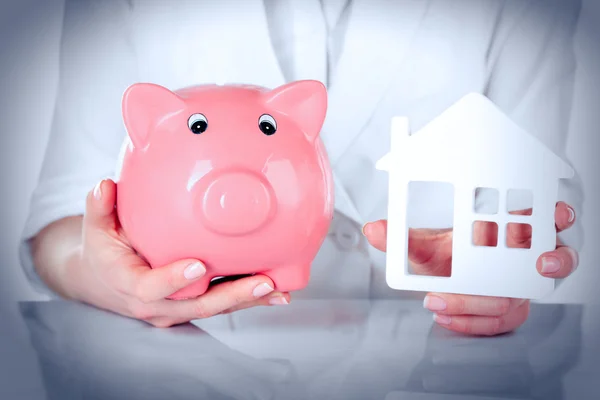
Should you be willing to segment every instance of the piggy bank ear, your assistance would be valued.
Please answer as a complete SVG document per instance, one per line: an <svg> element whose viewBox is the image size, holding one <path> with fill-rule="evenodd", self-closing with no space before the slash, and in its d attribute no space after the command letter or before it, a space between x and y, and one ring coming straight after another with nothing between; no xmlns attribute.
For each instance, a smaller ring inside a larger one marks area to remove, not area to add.
<svg viewBox="0 0 600 400"><path fill-rule="evenodd" d="M317 138L319 134L325 119L327 108L327 92L325 87L321 82L313 80L304 80L286 84L265 93L265 103L268 107L287 115L293 119L302 129L310 142L312 142Z"/></svg>
<svg viewBox="0 0 600 400"><path fill-rule="evenodd" d="M147 146L150 132L162 118L185 109L185 104L183 100L171 91L161 86L147 83L136 83L127 88L124 94L122 104L122 111L125 125L129 136L135 148L143 148Z"/></svg>

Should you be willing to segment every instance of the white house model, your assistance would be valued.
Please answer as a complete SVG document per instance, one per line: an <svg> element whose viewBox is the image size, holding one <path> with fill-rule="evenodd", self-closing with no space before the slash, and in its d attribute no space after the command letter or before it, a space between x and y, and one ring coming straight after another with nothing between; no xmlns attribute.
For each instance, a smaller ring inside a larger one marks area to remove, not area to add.
<svg viewBox="0 0 600 400"><path fill-rule="evenodd" d="M523 130L484 96L479 94L468 94L417 132L411 135L407 118L396 117L392 120L391 135L391 151L378 161L377 168L389 172L389 195L386 273L387 284L394 289L537 299L554 290L554 280L540 275L536 269L536 261L541 254L556 248L555 208L558 192L559 179L573 178L574 172L572 168L547 148L536 138ZM452 250L452 271L449 277L430 276L411 274L407 258L408 230L407 217L408 189L410 182L441 182L451 184L454 190L454 202ZM508 224L528 224L532 230L530 248L511 248L506 242ZM533 195L531 215L517 215L508 212L507 199L511 191L527 191ZM476 220L497 224L497 244L483 246L475 244L473 234ZM478 213L475 208L475 192L479 187L497 191L497 213Z"/></svg>

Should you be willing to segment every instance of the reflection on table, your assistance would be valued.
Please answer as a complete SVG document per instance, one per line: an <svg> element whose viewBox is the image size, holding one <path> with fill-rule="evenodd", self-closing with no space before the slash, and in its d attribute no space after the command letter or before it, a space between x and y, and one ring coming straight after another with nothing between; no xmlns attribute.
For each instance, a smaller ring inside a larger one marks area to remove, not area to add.
<svg viewBox="0 0 600 400"><path fill-rule="evenodd" d="M598 353L600 341L588 340L584 348L582 337L600 338L600 324L583 323L597 318L582 318L585 307L577 305L533 305L528 322L515 333L491 338L467 337L452 333L432 323L431 314L414 301L352 301L302 300L285 307L269 307L257 308L166 329L154 328L144 323L80 304L58 301L21 304L21 312L26 323L42 369L48 399L361 399L401 400L414 399L579 399L596 384L586 376L578 382L589 382L589 387L577 386L577 393L565 388L564 378L571 371L584 371L579 366L581 354ZM586 309L589 314L600 315L597 309Z"/></svg>

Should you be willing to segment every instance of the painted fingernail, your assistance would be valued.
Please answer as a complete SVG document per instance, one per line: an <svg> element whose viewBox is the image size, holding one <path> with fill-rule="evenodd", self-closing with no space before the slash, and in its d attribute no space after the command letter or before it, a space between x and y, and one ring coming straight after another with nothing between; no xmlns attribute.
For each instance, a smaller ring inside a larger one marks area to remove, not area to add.
<svg viewBox="0 0 600 400"><path fill-rule="evenodd" d="M449 325L451 322L451 317L444 315L434 314L433 317L434 321L440 324L445 325Z"/></svg>
<svg viewBox="0 0 600 400"><path fill-rule="evenodd" d="M572 271L575 271L577 268L579 264L579 257L578 252L571 248L567 248L567 250L571 257L572 261Z"/></svg>
<svg viewBox="0 0 600 400"><path fill-rule="evenodd" d="M569 212L569 217L568 222L570 223L574 221L575 217L575 213L573 209L569 206L567 208Z"/></svg>
<svg viewBox="0 0 600 400"><path fill-rule="evenodd" d="M436 296L427 295L424 299L423 303L423 307L431 311L442 311L446 309L447 305L445 301L441 298Z"/></svg>
<svg viewBox="0 0 600 400"><path fill-rule="evenodd" d="M93 191L93 194L96 200L100 200L102 196L101 186L103 181L99 181L101 182L98 182Z"/></svg>
<svg viewBox="0 0 600 400"><path fill-rule="evenodd" d="M275 289L266 283L263 283L254 288L253 293L254 297L262 297L272 292Z"/></svg>
<svg viewBox="0 0 600 400"><path fill-rule="evenodd" d="M288 305L289 303L285 297L283 296L275 296L269 299L269 304L274 305Z"/></svg>
<svg viewBox="0 0 600 400"><path fill-rule="evenodd" d="M560 268L560 261L555 257L547 256L549 257L543 257L542 260L542 265L541 272L547 274L553 273L557 272Z"/></svg>
<svg viewBox="0 0 600 400"><path fill-rule="evenodd" d="M199 262L195 262L186 267L185 271L184 269L184 274L185 278L189 280L196 279L202 276L206 273L206 270L203 264Z"/></svg>

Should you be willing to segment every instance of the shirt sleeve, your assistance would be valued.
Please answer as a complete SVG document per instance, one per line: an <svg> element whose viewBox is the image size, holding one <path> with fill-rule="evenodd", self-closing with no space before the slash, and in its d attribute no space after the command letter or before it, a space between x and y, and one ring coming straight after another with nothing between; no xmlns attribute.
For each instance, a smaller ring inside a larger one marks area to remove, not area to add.
<svg viewBox="0 0 600 400"><path fill-rule="evenodd" d="M100 179L113 177L119 151L126 133L122 122L121 109L122 96L127 86L135 82L137 71L136 59L131 37L131 6L128 0L98 1L87 1L67 0L65 4L59 62L59 80L56 100L49 140L38 181L31 198L28 217L22 233L19 252L22 266L33 287L42 293L54 295L38 276L34 268L30 251L30 241L42 228L55 221L68 216L83 215L85 208L85 199L87 194Z"/></svg>
<svg viewBox="0 0 600 400"><path fill-rule="evenodd" d="M520 126L538 139L564 161L572 164L567 154L570 143L569 127L576 69L577 65L574 48L574 39L582 1L547 0L525 2L507 1L497 20L494 36L488 54L488 66L489 78L485 94ZM575 209L577 220L573 227L558 235L564 243L580 251L583 245L583 230L581 222L581 215L584 196L581 179L576 170L574 179L560 181L558 199L567 203ZM522 208L521 199L515 198L514 204L507 204L510 209Z"/></svg>

